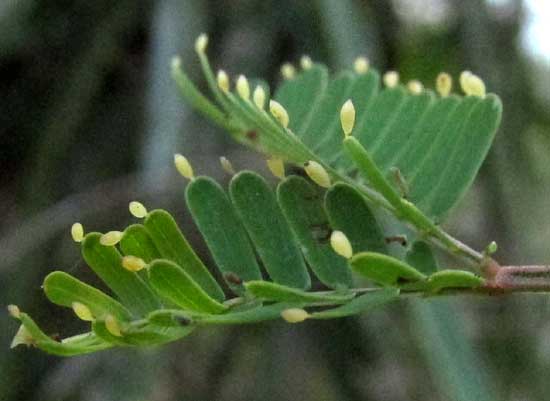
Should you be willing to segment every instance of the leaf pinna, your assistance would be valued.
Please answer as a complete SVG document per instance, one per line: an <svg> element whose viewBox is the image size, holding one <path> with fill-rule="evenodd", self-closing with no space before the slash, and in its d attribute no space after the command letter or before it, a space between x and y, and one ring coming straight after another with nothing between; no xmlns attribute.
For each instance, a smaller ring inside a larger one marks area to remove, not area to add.
<svg viewBox="0 0 550 401"><path fill-rule="evenodd" d="M451 76L439 74L434 93L415 80L401 86L398 72L381 74L369 66L368 60L360 57L351 68L332 77L325 66L303 56L299 69L287 63L281 70L284 81L273 93L265 83L238 75L233 89L228 75L222 69L215 75L206 56L208 37L201 35L194 46L214 101L202 94L186 75L179 59L173 59L172 75L185 100L238 141L264 154L271 172L280 180L276 188L254 171L237 171L226 158L221 158L222 166L232 177L227 191L210 177L197 176L188 158L176 153L173 164L186 181L185 203L215 263L207 267L183 234L175 219L166 210L148 210L140 203L132 200L128 208L133 217L143 220L124 229L86 235L80 222L71 227L72 238L80 244L85 261L113 293L108 295L63 272L53 272L45 278L44 289L49 300L71 309L91 327L89 332L57 342L44 333L29 316L11 304L8 312L22 324L11 345L28 344L50 353L67 356L93 352L117 346L144 346L162 344L184 337L200 326L250 323L281 318L292 323L349 316L370 311L406 295L433 296L456 292L494 292L495 282L463 270L439 270L431 248L436 246L481 270L491 261L488 253L477 252L449 235L438 225L471 184L491 144L500 121L501 105L498 96L486 94L483 82L472 73L462 74L460 82L466 96L453 95ZM414 242L404 261L390 255L379 215L390 216L410 227ZM356 288L354 281L369 281L374 285Z"/></svg>

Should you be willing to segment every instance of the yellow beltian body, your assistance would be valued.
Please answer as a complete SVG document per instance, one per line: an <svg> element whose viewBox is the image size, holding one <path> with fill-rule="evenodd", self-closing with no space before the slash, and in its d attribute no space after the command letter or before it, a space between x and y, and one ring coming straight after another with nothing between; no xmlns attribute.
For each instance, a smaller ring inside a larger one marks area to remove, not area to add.
<svg viewBox="0 0 550 401"><path fill-rule="evenodd" d="M229 78L227 74L224 70L219 70L217 74L217 84L220 89L225 93L228 93L230 89L230 83Z"/></svg>
<svg viewBox="0 0 550 401"><path fill-rule="evenodd" d="M180 154L175 154L174 157L174 163L177 170L182 176L186 178L191 180L194 179L194 172L192 167L186 157Z"/></svg>
<svg viewBox="0 0 550 401"><path fill-rule="evenodd" d="M302 322L309 318L310 317L309 313L305 310L300 308L288 308L290 309L286 309L281 312L281 316L286 322L291 323L297 323Z"/></svg>
<svg viewBox="0 0 550 401"><path fill-rule="evenodd" d="M78 318L84 321L94 321L94 317L92 313L88 307L82 303L78 302L73 302L71 306L74 312Z"/></svg>
<svg viewBox="0 0 550 401"><path fill-rule="evenodd" d="M253 93L253 101L254 103L258 108L263 110L265 105L266 96L265 91L262 86L258 85L255 89Z"/></svg>
<svg viewBox="0 0 550 401"><path fill-rule="evenodd" d="M394 71L389 71L384 74L383 79L384 85L388 88L392 88L396 87L399 83L399 76L398 72Z"/></svg>
<svg viewBox="0 0 550 401"><path fill-rule="evenodd" d="M294 66L292 64L288 63L284 63L281 67L281 73L284 79L292 79L294 78L296 74L296 70Z"/></svg>
<svg viewBox="0 0 550 401"><path fill-rule="evenodd" d="M195 42L195 48L196 52L200 54L204 54L205 51L208 44L208 37L205 33L201 33L197 38Z"/></svg>
<svg viewBox="0 0 550 401"><path fill-rule="evenodd" d="M222 156L221 158L220 156L220 163L222 167L223 170L229 174L232 175L236 174L236 172L231 162L226 157Z"/></svg>
<svg viewBox="0 0 550 401"><path fill-rule="evenodd" d="M486 90L485 85L482 79L469 71L463 71L460 76L459 80L461 88L466 95L475 96L479 97L484 98L486 94Z"/></svg>
<svg viewBox="0 0 550 401"><path fill-rule="evenodd" d="M342 256L347 259L351 258L353 255L353 251L352 246L349 240L345 234L341 231L336 230L331 233L330 242L331 246L336 253Z"/></svg>
<svg viewBox="0 0 550 401"><path fill-rule="evenodd" d="M309 56L305 55L303 55L300 60L300 65L303 70L308 70L312 68L313 64L312 60Z"/></svg>
<svg viewBox="0 0 550 401"><path fill-rule="evenodd" d="M76 242L81 242L84 238L84 229L81 223L77 222L71 226L71 233L72 239Z"/></svg>
<svg viewBox="0 0 550 401"><path fill-rule="evenodd" d="M101 236L99 241L101 245L108 246L114 246L119 243L122 238L123 234L121 231L117 231L113 230L106 233Z"/></svg>
<svg viewBox="0 0 550 401"><path fill-rule="evenodd" d="M351 99L348 99L343 105L340 112L340 118L342 129L345 135L346 136L350 135L354 127L355 121L355 108Z"/></svg>
<svg viewBox="0 0 550 401"><path fill-rule="evenodd" d="M11 304L7 306L8 313L14 318L18 319L20 318L21 312L18 306L16 305Z"/></svg>
<svg viewBox="0 0 550 401"><path fill-rule="evenodd" d="M307 174L311 179L313 181L318 185L325 188L329 188L331 185L331 180L329 175L325 169L322 165L315 161L312 160L304 163L304 169Z"/></svg>
<svg viewBox="0 0 550 401"><path fill-rule="evenodd" d="M114 336L118 337L122 337L122 333L120 327L120 326L117 320L114 316L110 314L106 316L104 321L106 329Z"/></svg>
<svg viewBox="0 0 550 401"><path fill-rule="evenodd" d="M439 94L443 97L447 97L451 93L453 82L452 78L448 73L442 72L437 76L436 81L436 89Z"/></svg>
<svg viewBox="0 0 550 401"><path fill-rule="evenodd" d="M416 95L422 93L423 89L423 84L418 80L412 80L407 83L407 88L411 94L415 94Z"/></svg>
<svg viewBox="0 0 550 401"><path fill-rule="evenodd" d="M356 58L353 65L354 69L354 71L358 74L365 74L368 72L370 64L368 59L363 56L359 56L361 57Z"/></svg>
<svg viewBox="0 0 550 401"><path fill-rule="evenodd" d="M289 123L289 116L286 110L281 104L274 100L270 100L270 101L269 105L271 114L277 119L284 128L287 128Z"/></svg>
<svg viewBox="0 0 550 401"><path fill-rule="evenodd" d="M280 179L284 179L285 177L285 172L284 163L282 159L274 157L273 157L266 160L267 167L274 176Z"/></svg>
<svg viewBox="0 0 550 401"><path fill-rule="evenodd" d="M129 204L129 210L132 215L137 218L142 218L146 217L148 213L146 208L141 202L135 201L131 201Z"/></svg>
<svg viewBox="0 0 550 401"><path fill-rule="evenodd" d="M122 266L127 270L132 272L136 272L142 270L147 265L145 261L142 259L138 257L131 255L127 255L122 258Z"/></svg>
<svg viewBox="0 0 550 401"><path fill-rule="evenodd" d="M249 83L247 79L244 75L239 75L236 82L236 86L237 92L241 98L245 100L249 100L250 98L250 88Z"/></svg>

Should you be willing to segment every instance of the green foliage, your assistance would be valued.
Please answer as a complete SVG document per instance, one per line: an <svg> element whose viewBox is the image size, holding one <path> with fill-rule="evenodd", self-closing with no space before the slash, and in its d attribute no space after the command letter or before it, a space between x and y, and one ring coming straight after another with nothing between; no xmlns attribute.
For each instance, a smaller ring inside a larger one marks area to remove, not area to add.
<svg viewBox="0 0 550 401"><path fill-rule="evenodd" d="M316 293L303 291L291 288L274 283L265 281L251 281L244 284L247 290L247 291L255 297L262 300L285 302L324 302L345 303L355 296L353 293L339 295Z"/></svg>
<svg viewBox="0 0 550 401"><path fill-rule="evenodd" d="M366 202L365 198L356 190L348 184L341 183L337 183L326 192L325 199L325 208L332 228L344 232L347 236L351 243L352 247L355 252L370 251L381 253L387 253L387 249L382 230L372 212Z"/></svg>
<svg viewBox="0 0 550 401"><path fill-rule="evenodd" d="M230 191L231 199L242 220L260 258L270 277L274 282L288 286L304 289L310 288L310 278L298 245L283 214L275 196L272 190L262 177L254 173L245 171L238 174L231 180Z"/></svg>
<svg viewBox="0 0 550 401"><path fill-rule="evenodd" d="M152 286L159 296L167 300L184 309L192 311L217 314L225 311L227 308L212 298L179 266L170 261L162 260L156 260L150 264L148 269L149 277Z"/></svg>
<svg viewBox="0 0 550 401"><path fill-rule="evenodd" d="M124 255L132 255L142 259L148 263L155 259L161 258L161 254L157 248L147 229L142 224L133 224L126 228L120 242L120 249ZM162 248L163 241L162 238L159 242ZM182 247L179 247L177 251L182 252ZM155 231L150 228L151 231L154 235ZM164 257L169 258L169 255ZM175 238L173 241L177 241Z"/></svg>
<svg viewBox="0 0 550 401"><path fill-rule="evenodd" d="M388 288L365 294L357 297L346 304L339 307L311 314L311 318L318 319L328 319L345 317L368 312L397 299L399 295L399 290L395 288Z"/></svg>
<svg viewBox="0 0 550 401"><path fill-rule="evenodd" d="M212 179L205 177L199 177L190 183L186 190L186 198L188 206L220 270L226 274L226 281L237 292L241 292L240 287L227 278L228 274L235 275L241 280L257 280L261 278L260 270L246 232L234 208L223 189Z"/></svg>
<svg viewBox="0 0 550 401"><path fill-rule="evenodd" d="M146 230L162 258L170 260L177 264L211 296L220 301L224 299L224 295L221 289L202 262L195 253L183 235L172 216L164 210L155 210L148 214L144 222ZM135 254L129 253L129 255L140 256ZM149 262L152 260L143 259Z"/></svg>
<svg viewBox="0 0 550 401"><path fill-rule="evenodd" d="M300 141L328 166L350 176L354 167L340 147L342 135L339 119L339 111L346 100L351 99L356 107L356 120L353 136L365 147L384 176L389 176L391 167L398 167L410 188L410 198L427 215L440 219L457 203L470 185L487 153L499 123L501 114L500 100L495 95L488 95L483 99L475 96L440 98L429 90L419 94L410 93L403 87L379 89L379 74L372 70L365 75L349 72L343 73L326 83L327 75L319 73L318 68L313 68L302 73L296 78L285 82L275 95L275 99L285 106L290 117L290 127ZM304 108L310 111L305 118ZM315 100L308 102L309 96Z"/></svg>
<svg viewBox="0 0 550 401"><path fill-rule="evenodd" d="M87 306L94 317L101 319L108 315L114 315L118 320L126 321L131 319L131 314L125 307L115 300L102 292L84 283L64 272L56 271L48 275L44 281L43 288L46 295L51 302L61 306L72 307L74 302L78 302Z"/></svg>
<svg viewBox="0 0 550 401"><path fill-rule="evenodd" d="M370 311L407 294L433 295L459 289L474 290L487 282L469 271L439 270L431 249L434 244L479 264L484 258L445 233L431 218L441 219L457 203L474 178L488 150L500 119L500 103L496 95L442 97L429 91L418 93L400 85L380 89L380 74L373 70L364 73L345 71L331 79L325 66L316 64L280 85L274 97L284 108L275 104L271 116L257 97L250 101L248 82L242 78L237 85L237 95L219 88L202 47L198 48L200 61L217 106L200 93L175 62L172 73L186 100L238 140L272 157L300 166L306 162L318 162L319 174L332 180L319 186L315 174L308 172L313 182L294 174L282 180L275 190L258 174L246 171L234 175L227 192L210 177L194 177L186 170L185 176L191 179L185 191L186 204L229 290L225 292L186 240L174 219L163 209L149 212L142 224L131 224L124 232L118 246L127 259L138 257L136 267L126 265L116 245L102 245L99 232L86 235L81 245L85 261L113 292L113 298L62 272L53 272L43 282L47 297L56 304L73 308L79 317L91 321L91 332L58 342L45 335L27 315L12 307L11 314L23 324L13 344L26 343L60 356L87 353L115 346L143 346L161 344L185 337L198 326L251 323L287 316L286 309L297 309L302 319L333 319ZM406 253L406 262L389 255L383 230L375 217L386 212L412 227L418 239ZM340 109L351 98L356 115L352 136L342 135ZM352 271L375 284L367 288L355 288ZM350 259L346 252L334 252L341 247L354 250ZM269 91L264 83L258 82L267 98ZM262 266L272 281L262 279ZM325 286L319 292L307 290Z"/></svg>
<svg viewBox="0 0 550 401"><path fill-rule="evenodd" d="M430 246L426 242L422 241L415 241L412 245L410 250L406 253L406 262L421 272L428 275L433 273L437 271L437 262L432 252Z"/></svg>
<svg viewBox="0 0 550 401"><path fill-rule="evenodd" d="M194 330L194 326L174 327L166 327L143 321L137 321L123 327L124 335L120 336L113 335L106 326L105 322L98 320L92 323L93 333L107 344L119 346L150 346L163 344L180 339L188 335Z"/></svg>
<svg viewBox="0 0 550 401"><path fill-rule="evenodd" d="M42 331L30 317L26 313L21 313L18 317L21 323L21 326L13 341L18 339L22 332L29 339L25 343L36 347L46 352L61 356L70 356L94 352L110 348L115 344L101 340L96 334L92 332L67 338L60 342L53 339Z"/></svg>
<svg viewBox="0 0 550 401"><path fill-rule="evenodd" d="M353 269L358 273L368 279L378 284L386 286L394 286L402 283L413 282L424 280L427 277L411 266L399 260L386 255L369 252L362 252L353 256L350 262Z"/></svg>
<svg viewBox="0 0 550 401"><path fill-rule="evenodd" d="M128 309L133 312L136 316L143 316L152 311L160 308L161 304L150 289L145 283L142 278L135 273L130 272L122 267L122 257L117 249L112 246L105 246L100 243L101 234L97 233L89 233L82 242L82 254L86 262L92 269L105 283Z"/></svg>
<svg viewBox="0 0 550 401"><path fill-rule="evenodd" d="M482 286L486 281L469 271L449 270L442 270L431 275L428 280L428 287L430 291L438 292L446 288L474 288Z"/></svg>
<svg viewBox="0 0 550 401"><path fill-rule="evenodd" d="M282 182L277 189L278 198L284 213L302 248L304 255L310 266L321 282L332 288L347 287L351 285L351 275L346 260L334 253L329 243L330 227L323 205L321 191L301 177L291 176Z"/></svg>

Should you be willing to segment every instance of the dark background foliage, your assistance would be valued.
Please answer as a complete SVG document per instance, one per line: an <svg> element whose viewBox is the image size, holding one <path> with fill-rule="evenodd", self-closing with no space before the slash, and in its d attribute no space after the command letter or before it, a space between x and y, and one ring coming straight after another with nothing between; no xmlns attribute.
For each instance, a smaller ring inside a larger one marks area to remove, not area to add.
<svg viewBox="0 0 550 401"><path fill-rule="evenodd" d="M533 57L520 39L528 20L528 6L519 0L362 0L316 1L265 0L59 1L5 0L0 3L0 289L0 305L16 303L33 315L50 333L73 334L85 327L70 312L48 304L40 289L42 278L53 269L64 270L102 286L87 270L67 230L76 219L94 231L121 228L128 222L127 202L138 198L150 207L165 207L173 212L208 261L208 256L184 208L181 181L174 175L171 160L174 152L187 154L198 171L226 181L217 159L225 154L237 168L265 169L260 159L235 144L182 103L168 73L171 56L181 54L186 69L202 85L193 51L194 38L201 32L210 33L209 53L216 68L223 66L229 73L265 77L276 84L281 62L298 60L304 52L336 69L349 66L355 57L364 53L379 70L398 69L404 80L419 78L429 87L441 69L456 74L468 68L484 78L489 89L503 97L504 121L476 183L448 223L449 230L478 249L494 239L501 245L497 258L504 263L543 263L550 260L548 190L550 182L550 133L548 61ZM118 350L64 360L22 347L9 351L9 343L18 326L4 314L0 315L0 400L118 400L123 401L222 400L543 400L550 389L546 376L550 363L548 300L546 295L522 295L495 299L459 299L425 302L401 302L365 317L291 326L278 322L252 326L199 330L184 341L151 350Z"/></svg>

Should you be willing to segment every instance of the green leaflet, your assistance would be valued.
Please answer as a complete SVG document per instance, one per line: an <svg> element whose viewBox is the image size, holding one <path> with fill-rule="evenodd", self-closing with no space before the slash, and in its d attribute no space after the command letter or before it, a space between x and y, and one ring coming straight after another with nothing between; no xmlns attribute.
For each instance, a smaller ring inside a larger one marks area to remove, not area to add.
<svg viewBox="0 0 550 401"><path fill-rule="evenodd" d="M213 180L207 177L198 177L188 184L185 192L188 207L213 256L220 271L225 274L232 273L245 281L261 279L260 270L246 232L232 205L221 187ZM241 293L242 289L232 283L228 284L236 291Z"/></svg>
<svg viewBox="0 0 550 401"><path fill-rule="evenodd" d="M162 257L145 227L140 224L133 224L126 228L120 242L120 248L125 255L130 255L138 257L142 259L147 263L149 263L153 260Z"/></svg>
<svg viewBox="0 0 550 401"><path fill-rule="evenodd" d="M369 312L385 304L395 300L399 297L399 290L395 288L386 288L362 295L355 298L347 304L320 312L315 312L310 314L310 318L315 319L326 319L339 318Z"/></svg>
<svg viewBox="0 0 550 401"><path fill-rule="evenodd" d="M419 207L429 215L440 218L449 210L464 193L473 180L490 146L500 120L501 110L500 100L495 95L489 95L484 99L473 97L467 97L461 100L457 107L453 109L446 120L432 140L431 144L425 148L421 158L416 162L414 170L406 177L411 187L411 199L419 204Z"/></svg>
<svg viewBox="0 0 550 401"><path fill-rule="evenodd" d="M349 287L351 283L351 274L347 261L333 251L329 243L330 227L323 207L321 193L304 179L296 176L291 176L279 184L277 191L278 200L284 213L302 248L305 258L321 282L332 288Z"/></svg>
<svg viewBox="0 0 550 401"><path fill-rule="evenodd" d="M319 104L328 83L328 72L326 67L316 63L313 67L304 72L294 79L284 81L275 94L275 99L283 105L292 117L289 124L290 129L299 136L303 136L308 130L312 118L316 113L319 107Z"/></svg>
<svg viewBox="0 0 550 401"><path fill-rule="evenodd" d="M433 292L438 292L446 288L474 288L479 287L485 284L485 280L471 272L458 270L441 270L431 275L428 279L428 289Z"/></svg>
<svg viewBox="0 0 550 401"><path fill-rule="evenodd" d="M379 225L362 195L349 185L341 183L337 183L326 192L325 199L325 208L332 228L344 232L350 241L354 252L369 251L381 253L386 253L387 249L383 233Z"/></svg>
<svg viewBox="0 0 550 401"><path fill-rule="evenodd" d="M155 210L150 212L144 222L144 225L149 235L161 256L165 259L171 260L183 268L187 274L213 298L220 301L224 299L224 294L220 287L186 240L174 219L169 213L163 210Z"/></svg>
<svg viewBox="0 0 550 401"><path fill-rule="evenodd" d="M391 286L397 285L403 282L412 282L425 280L426 276L415 269L411 266L399 260L389 256L377 253L369 252L363 252L354 255L350 261L353 270L370 280L380 285Z"/></svg>
<svg viewBox="0 0 550 401"><path fill-rule="evenodd" d="M382 136L378 139L376 143L364 143L375 156L375 162L379 165L382 170L387 172L392 165L392 157L396 150L403 148L408 142L412 133L414 132L416 127L422 122L425 116L435 102L435 97L433 93L427 91L420 94L411 96L407 96L405 103L400 107L398 116L390 123ZM370 110L371 113L376 113L376 110Z"/></svg>
<svg viewBox="0 0 550 401"><path fill-rule="evenodd" d="M440 134L443 128L463 99L453 95L446 98L437 99L428 111L418 126L413 130L406 143L399 149L395 149L395 153L387 162L387 166L397 166L405 177L409 178L420 166L421 162L426 154L426 150L430 148L435 140Z"/></svg>
<svg viewBox="0 0 550 401"><path fill-rule="evenodd" d="M225 306L209 296L190 276L184 269L172 262L167 260L156 260L150 264L148 270L150 283L153 288L162 298L166 299L184 309L198 312L211 313L219 313L223 312L227 309Z"/></svg>
<svg viewBox="0 0 550 401"><path fill-rule="evenodd" d="M43 288L48 299L55 304L68 307L72 307L73 302L78 302L87 306L90 310L95 318L101 319L110 314L121 320L127 320L131 319L131 314L125 307L115 300L97 289L63 272L57 271L49 274L44 281Z"/></svg>
<svg viewBox="0 0 550 401"><path fill-rule="evenodd" d="M81 243L82 249L82 254L85 260L94 271L117 296L121 301L125 305L134 313L139 316L143 316L155 309L160 308L160 303L155 295L137 274L124 269L121 264L122 257L115 247L101 245L99 241L101 234L97 233L89 233Z"/></svg>
<svg viewBox="0 0 550 401"><path fill-rule="evenodd" d="M335 293L329 293L325 294L302 291L297 289L265 281L250 281L245 283L245 287L249 293L258 298L269 301L284 302L308 303L311 302L328 302L345 303L354 297L353 293L339 295Z"/></svg>
<svg viewBox="0 0 550 401"><path fill-rule="evenodd" d="M103 321L95 321L92 326L94 334L107 343L119 346L150 346L163 344L177 340L186 336L194 330L194 326L164 327L145 321L140 321L125 325L121 328L122 333L121 337L115 336L108 331Z"/></svg>
<svg viewBox="0 0 550 401"><path fill-rule="evenodd" d="M449 155L443 170L436 181L435 177L432 183L436 183L432 189L432 193L423 202L419 202L420 207L424 204L430 205L430 209L426 206L427 214L437 216L442 216L455 204L457 199L461 199L463 195L472 183L480 167L488 152L501 118L502 106L499 98L494 95L488 95L472 112L453 148L446 150Z"/></svg>
<svg viewBox="0 0 550 401"><path fill-rule="evenodd" d="M376 97L364 116L355 116L362 121L355 131L353 131L353 135L366 147L371 151L370 145L382 142L385 137L391 133L391 125L395 123L399 118L400 113L404 111L408 100L410 96L403 87L399 86L394 88L381 90Z"/></svg>
<svg viewBox="0 0 550 401"><path fill-rule="evenodd" d="M438 269L438 265L436 260L429 245L423 241L415 241L412 245L411 249L407 252L405 260L410 265L418 270L424 274L429 275L437 271Z"/></svg>
<svg viewBox="0 0 550 401"><path fill-rule="evenodd" d="M231 182L229 192L233 203L244 224L267 271L274 282L284 285L304 289L310 287L310 278L296 240L285 219L274 194L263 178L252 172L244 171L234 176Z"/></svg>
<svg viewBox="0 0 550 401"><path fill-rule="evenodd" d="M21 313L19 319L21 323L32 337L34 346L48 353L60 356L71 356L89 353L111 348L111 344L102 340L92 333L88 333L72 337L65 339L60 342L53 339L44 333L27 314Z"/></svg>
<svg viewBox="0 0 550 401"><path fill-rule="evenodd" d="M153 321L164 322L174 319L182 319L186 320L191 319L193 325L219 325L242 324L249 324L278 318L283 310L291 308L301 308L305 304L284 302L263 306L258 306L244 311L232 312L216 315L189 314L183 311L177 310L171 310L167 309L154 312L149 315L149 319Z"/></svg>
<svg viewBox="0 0 550 401"><path fill-rule="evenodd" d="M429 147L425 149L421 159L415 165L416 169L406 177L411 190L411 198L415 203L423 202L425 208L427 205L425 200L431 195L431 191L437 182L437 179L445 169L453 148L458 145L461 136L466 134L465 129L467 122L471 117L472 113L477 106L481 104L482 100L476 97L467 97L460 102L444 125L440 127L438 134L432 141Z"/></svg>

